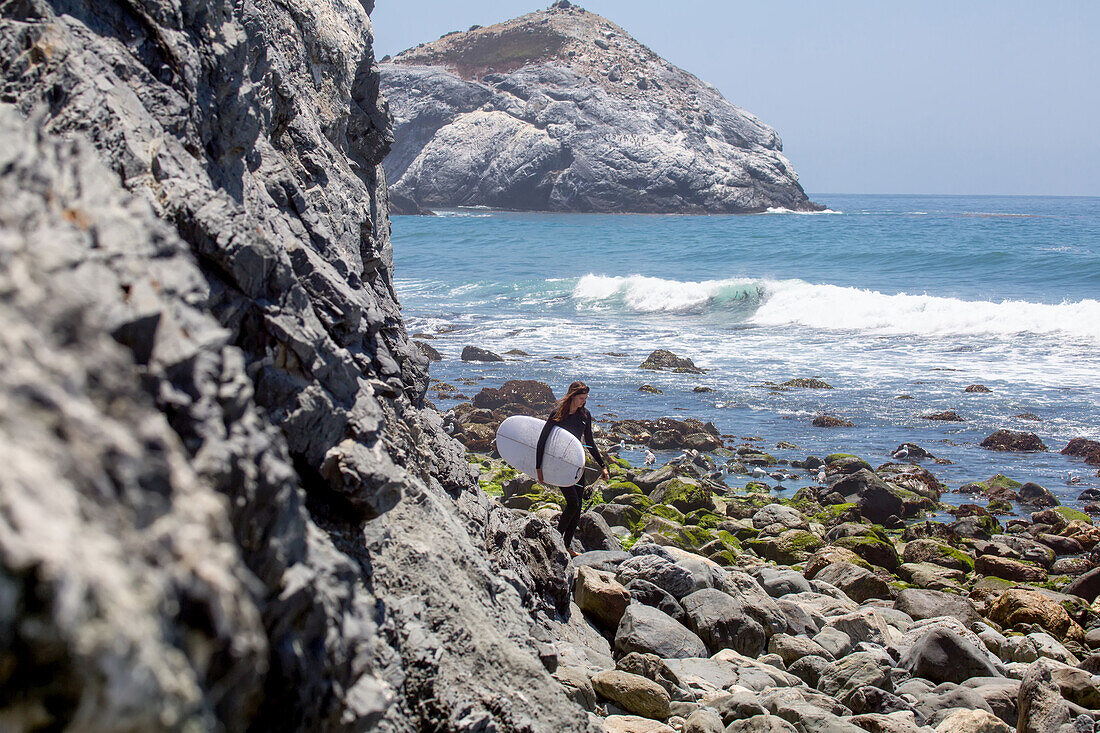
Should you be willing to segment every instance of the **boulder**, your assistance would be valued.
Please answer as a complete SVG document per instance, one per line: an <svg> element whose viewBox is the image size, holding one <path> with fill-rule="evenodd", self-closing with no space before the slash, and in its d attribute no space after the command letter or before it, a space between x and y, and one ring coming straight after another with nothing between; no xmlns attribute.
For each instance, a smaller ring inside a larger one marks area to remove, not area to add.
<svg viewBox="0 0 1100 733"><path fill-rule="evenodd" d="M833 662L821 656L812 655L799 658L789 665L788 671L799 678L808 686L816 688L822 675L832 668Z"/></svg>
<svg viewBox="0 0 1100 733"><path fill-rule="evenodd" d="M652 653L664 659L670 659L705 656L708 649L701 639L687 628L665 613L655 608L640 604L631 604L623 615L615 633L615 649L622 654L631 652Z"/></svg>
<svg viewBox="0 0 1100 733"><path fill-rule="evenodd" d="M1100 442L1081 437L1070 440L1066 447L1062 449L1061 454L1083 458L1085 463L1097 466L1100 466Z"/></svg>
<svg viewBox="0 0 1100 733"><path fill-rule="evenodd" d="M817 686L821 692L836 699L842 704L847 705L849 696L864 686L871 686L888 692L894 690L890 671L890 664L877 655L865 652L855 652L840 659L823 672Z"/></svg>
<svg viewBox="0 0 1100 733"><path fill-rule="evenodd" d="M981 555L975 562L975 571L988 576L993 576L1019 582L1030 583L1041 583L1047 579L1047 573L1043 568L1018 560L990 555Z"/></svg>
<svg viewBox="0 0 1100 733"><path fill-rule="evenodd" d="M788 667L801 658L808 656L819 656L829 661L833 661L833 655L815 642L807 638L780 633L772 636L767 647L769 653L778 655Z"/></svg>
<svg viewBox="0 0 1100 733"><path fill-rule="evenodd" d="M466 346L461 353L461 360L467 362L473 361L478 362L504 362L503 357L488 350L473 346Z"/></svg>
<svg viewBox="0 0 1100 733"><path fill-rule="evenodd" d="M899 591L893 607L904 612L915 620L919 620L947 616L958 619L965 627L970 627L982 618L973 602L964 596L930 589L914 588L907 588Z"/></svg>
<svg viewBox="0 0 1100 733"><path fill-rule="evenodd" d="M1017 624L1037 624L1059 639L1075 639L1082 640L1084 636L1083 630L1069 615L1065 608L1039 591L1020 588L1011 588L1002 593L990 606L988 613L990 619L1004 627L1011 627Z"/></svg>
<svg viewBox="0 0 1100 733"><path fill-rule="evenodd" d="M917 563L926 562L967 573L974 570L974 560L966 553L941 542L931 539L917 539L906 543L902 555L902 560L906 563Z"/></svg>
<svg viewBox="0 0 1100 733"><path fill-rule="evenodd" d="M678 733L675 729L660 721L639 716L615 714L603 718L603 733Z"/></svg>
<svg viewBox="0 0 1100 733"><path fill-rule="evenodd" d="M841 479L832 485L832 489L844 496L847 501L857 503L863 516L875 523L882 523L892 516L899 517L904 516L904 502L898 490L867 469L860 470Z"/></svg>
<svg viewBox="0 0 1100 733"><path fill-rule="evenodd" d="M588 673L580 668L568 666L560 666L551 674L564 688L568 697L587 711L594 711L596 706L596 696Z"/></svg>
<svg viewBox="0 0 1100 733"><path fill-rule="evenodd" d="M623 585L627 585L636 578L645 580L666 591L678 600L693 592L701 587L695 576L687 569L660 555L652 554L635 555L619 564L615 578Z"/></svg>
<svg viewBox="0 0 1100 733"><path fill-rule="evenodd" d="M599 696L614 703L624 710L648 718L664 720L670 715L670 697L668 692L657 683L638 675L616 669L600 672L591 678L593 688Z"/></svg>
<svg viewBox="0 0 1100 733"><path fill-rule="evenodd" d="M824 428L845 427L854 427L854 423L847 419L832 415L821 414L814 417L811 423L814 427Z"/></svg>
<svg viewBox="0 0 1100 733"><path fill-rule="evenodd" d="M659 609L681 623L686 623L686 618L683 609L675 598L671 594L646 580L639 578L634 578L624 586L632 600Z"/></svg>
<svg viewBox="0 0 1100 733"><path fill-rule="evenodd" d="M765 714L731 721L725 729L725 733L799 733L799 729L784 719L775 715Z"/></svg>
<svg viewBox="0 0 1100 733"><path fill-rule="evenodd" d="M774 598L780 598L785 595L793 593L807 592L811 590L809 583L802 574L790 569L767 566L759 566L750 572L768 595Z"/></svg>
<svg viewBox="0 0 1100 733"><path fill-rule="evenodd" d="M712 654L723 648L733 649L744 655L752 657L759 656L766 646L768 633L762 625L749 613L741 601L721 591L713 589L703 589L689 595L681 601L687 618L687 625L704 642Z"/></svg>
<svg viewBox="0 0 1100 733"><path fill-rule="evenodd" d="M691 713L685 721L681 733L724 733L725 728L722 719L718 713L708 708L701 708Z"/></svg>
<svg viewBox="0 0 1100 733"><path fill-rule="evenodd" d="M575 601L582 611L594 618L605 628L616 628L630 601L630 595L626 588L616 581L613 573L598 570L583 566L578 568L574 586Z"/></svg>
<svg viewBox="0 0 1100 733"><path fill-rule="evenodd" d="M622 546L619 540L611 530L606 520L598 513L590 511L581 514L579 518L575 538L581 545L585 552L596 551L620 551Z"/></svg>
<svg viewBox="0 0 1100 733"><path fill-rule="evenodd" d="M964 419L956 412L952 410L945 411L922 416L923 419L939 421L958 422L964 421Z"/></svg>
<svg viewBox="0 0 1100 733"><path fill-rule="evenodd" d="M891 590L886 582L871 572L851 563L840 562L834 563L819 571L815 576L814 580L829 583L843 591L846 595L859 604L871 598L888 599L892 598Z"/></svg>
<svg viewBox="0 0 1100 733"><path fill-rule="evenodd" d="M1027 452L1045 451L1049 449L1036 434L1009 430L998 430L982 441L981 447L991 450L1000 451Z"/></svg>
<svg viewBox="0 0 1100 733"><path fill-rule="evenodd" d="M990 661L984 649L980 649L966 639L942 627L932 627L916 641L899 662L899 666L916 676L938 683L949 682L960 683L972 677L994 677L1002 675Z"/></svg>
<svg viewBox="0 0 1100 733"><path fill-rule="evenodd" d="M1014 729L1009 726L994 714L984 710L972 710L958 709L945 717L935 728L936 733L1014 733Z"/></svg>
<svg viewBox="0 0 1100 733"><path fill-rule="evenodd" d="M1019 503L1039 507L1051 507L1059 505L1058 499L1047 489L1033 482L1026 482L1018 490L1018 499Z"/></svg>
<svg viewBox="0 0 1100 733"><path fill-rule="evenodd" d="M1063 590L1065 593L1079 596L1091 603L1100 595L1100 568L1095 568L1074 579Z"/></svg>
<svg viewBox="0 0 1100 733"><path fill-rule="evenodd" d="M680 357L669 351L660 349L654 351L640 364L640 368L650 370L670 370L687 373L701 374L705 371L698 368L690 358Z"/></svg>
<svg viewBox="0 0 1100 733"><path fill-rule="evenodd" d="M1060 730L1061 726L1071 722L1072 716L1069 705L1062 696L1053 676L1056 664L1042 659L1034 662L1028 667L1022 681L1019 695L1017 732L1022 733L1047 733Z"/></svg>
<svg viewBox="0 0 1100 733"><path fill-rule="evenodd" d="M760 530L764 530L770 527L777 527L776 532L791 529L804 529L808 526L806 518L797 510L780 504L770 504L763 507L754 514L752 518L753 527Z"/></svg>

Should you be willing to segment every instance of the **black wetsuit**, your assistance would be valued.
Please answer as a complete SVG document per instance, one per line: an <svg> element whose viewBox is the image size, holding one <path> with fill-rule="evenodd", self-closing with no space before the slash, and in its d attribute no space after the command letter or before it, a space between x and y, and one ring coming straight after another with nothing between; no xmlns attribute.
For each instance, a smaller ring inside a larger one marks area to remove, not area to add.
<svg viewBox="0 0 1100 733"><path fill-rule="evenodd" d="M587 447L595 460L601 467L605 467L604 460L595 444L592 429L592 417L588 410L582 407L558 421L551 416L547 418L536 447L536 468L541 469L544 450L551 431L554 426L561 427L576 437ZM585 487L581 481L572 486L561 488L566 501L566 506L559 520L558 528L568 550L578 524Z"/></svg>

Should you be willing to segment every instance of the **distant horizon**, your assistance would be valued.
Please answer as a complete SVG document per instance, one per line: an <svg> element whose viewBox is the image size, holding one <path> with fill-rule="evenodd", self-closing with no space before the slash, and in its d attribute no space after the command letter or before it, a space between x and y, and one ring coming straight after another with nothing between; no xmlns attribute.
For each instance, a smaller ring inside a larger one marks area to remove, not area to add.
<svg viewBox="0 0 1100 733"><path fill-rule="evenodd" d="M1089 29L1100 27L1100 6L1077 0L1053 8L980 0L964 5L881 6L869 0L842 0L827 7L789 0L762 6L698 1L674 7L644 0L591 0L573 3L609 19L670 62L718 88L726 98L776 130L804 189L864 190L866 195L907 195L1100 197L1100 96L1086 91L1095 87L1092 71L1100 67L1100 49L1089 36ZM550 1L484 0L473 8L435 0L379 0L373 13L376 55L380 58L474 25L489 26L548 6Z"/></svg>

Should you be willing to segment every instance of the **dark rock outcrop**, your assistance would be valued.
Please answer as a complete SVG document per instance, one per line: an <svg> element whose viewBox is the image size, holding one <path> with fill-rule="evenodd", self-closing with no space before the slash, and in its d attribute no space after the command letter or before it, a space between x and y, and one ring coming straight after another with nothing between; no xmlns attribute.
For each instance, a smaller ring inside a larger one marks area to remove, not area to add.
<svg viewBox="0 0 1100 733"><path fill-rule="evenodd" d="M432 208L477 205L507 209L573 211L733 213L761 212L772 206L804 211L820 208L808 200L774 130L729 102L714 88L657 56L615 24L575 6L555 7L489 27L451 34L401 53L382 66L383 86L394 111L396 144L385 166L395 194Z"/></svg>
<svg viewBox="0 0 1100 733"><path fill-rule="evenodd" d="M1036 434L1009 430L998 430L982 441L981 447L997 451L1028 452L1046 451L1048 448Z"/></svg>
<svg viewBox="0 0 1100 733"><path fill-rule="evenodd" d="M19 111L1 111L0 298L7 342L0 387L7 471L0 486L5 507L20 506L19 524L0 533L0 628L29 653L0 659L6 684L21 685L0 715L10 725L97 730L221 729L585 729L586 719L544 669L529 631L532 620L563 635L565 549L545 521L522 523L478 492L459 445L445 435L439 414L423 406L427 361L408 340L393 292L386 191L381 163L392 138L372 53L368 7L320 0L314 3L28 0L0 5L0 96Z"/></svg>

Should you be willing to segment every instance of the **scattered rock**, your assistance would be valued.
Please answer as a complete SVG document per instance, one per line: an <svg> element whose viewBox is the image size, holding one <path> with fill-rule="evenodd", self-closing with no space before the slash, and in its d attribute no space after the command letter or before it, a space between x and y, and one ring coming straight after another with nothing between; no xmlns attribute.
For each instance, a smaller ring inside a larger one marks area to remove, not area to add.
<svg viewBox="0 0 1100 733"><path fill-rule="evenodd" d="M680 373L702 374L706 371L697 367L690 358L682 358L666 350L655 350L641 363L640 368L651 370L669 370Z"/></svg>
<svg viewBox="0 0 1100 733"><path fill-rule="evenodd" d="M670 715L670 700L669 693L657 683L638 675L616 669L600 672L591 678L593 688L598 695L613 702L626 711L649 718L663 720Z"/></svg>
<svg viewBox="0 0 1100 733"><path fill-rule="evenodd" d="M815 427L823 428L844 427L854 427L854 423L846 419L835 416L822 414L817 416L813 419L811 424Z"/></svg>
<svg viewBox="0 0 1100 733"><path fill-rule="evenodd" d="M822 380L814 378L797 378L788 381L781 384L782 387L789 387L811 389L833 389L833 387Z"/></svg>
<svg viewBox="0 0 1100 733"><path fill-rule="evenodd" d="M966 387L964 392L969 393L990 393L993 391L981 384L974 384Z"/></svg>
<svg viewBox="0 0 1100 733"><path fill-rule="evenodd" d="M503 362L504 360L501 356L488 350L472 346L465 346L461 354L461 360L465 362L475 361L478 362Z"/></svg>
<svg viewBox="0 0 1100 733"><path fill-rule="evenodd" d="M995 432L982 441L981 447L991 450L1017 452L1035 452L1048 450L1048 448L1036 434L1003 429Z"/></svg>
<svg viewBox="0 0 1100 733"><path fill-rule="evenodd" d="M963 422L964 420L957 412L950 410L922 416L923 419L930 420L954 422Z"/></svg>

